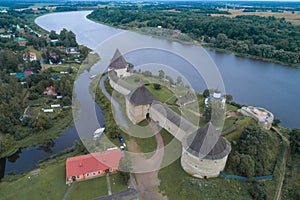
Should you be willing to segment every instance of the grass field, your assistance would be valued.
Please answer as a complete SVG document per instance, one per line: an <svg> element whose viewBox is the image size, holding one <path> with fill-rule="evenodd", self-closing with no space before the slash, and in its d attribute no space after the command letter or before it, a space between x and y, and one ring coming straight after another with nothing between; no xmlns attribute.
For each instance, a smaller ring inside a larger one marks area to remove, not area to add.
<svg viewBox="0 0 300 200"><path fill-rule="evenodd" d="M230 9L227 11L231 13L231 15L221 14L212 14L212 16L222 16L231 17L231 18L235 17L239 15L255 15L263 17L266 17L273 16L277 18L285 18L286 20L286 21L290 22L294 25L300 26L300 13L298 12L293 13L289 11L281 12L283 13L277 12L243 12L243 10L236 10Z"/></svg>
<svg viewBox="0 0 300 200"><path fill-rule="evenodd" d="M1 196L0 199L4 200L21 199L42 200L62 199L68 187L65 183L65 162L61 162L54 164L48 166L48 167L41 169L40 175L33 176L29 173L25 176L17 180L10 182L0 182L0 192ZM30 176L30 179L27 177Z"/></svg>
<svg viewBox="0 0 300 200"><path fill-rule="evenodd" d="M72 189L71 192L68 197L67 200L80 200L84 199L87 200L92 199L90 200L95 199L99 197L107 196L108 194L106 179L105 177L100 177L102 178L97 178L84 181L76 183ZM112 192L113 193L117 193L127 189L126 185L119 184L123 181L120 180L120 176L117 174L111 174L110 177Z"/></svg>
<svg viewBox="0 0 300 200"><path fill-rule="evenodd" d="M254 124L256 124L255 120L251 118L247 117L246 117L242 119L237 121L237 123L236 130L233 132L225 136L227 140L228 139L231 142L233 142L237 140L240 136L244 128L244 127Z"/></svg>
<svg viewBox="0 0 300 200"><path fill-rule="evenodd" d="M58 160L51 160L44 163L39 175L32 176L30 172L24 176L16 180L12 181L4 181L0 183L0 199L3 200L21 199L40 200L42 199L45 200L62 199L67 191L68 187L65 182L65 158L62 159L58 158ZM105 177L100 177L92 179L75 183L67 199L75 200L90 199L94 199L100 197L107 196L108 194L106 179ZM120 175L118 173L110 175L111 186L113 194L127 189L127 185L124 184L122 179ZM28 178L30 175L30 179Z"/></svg>

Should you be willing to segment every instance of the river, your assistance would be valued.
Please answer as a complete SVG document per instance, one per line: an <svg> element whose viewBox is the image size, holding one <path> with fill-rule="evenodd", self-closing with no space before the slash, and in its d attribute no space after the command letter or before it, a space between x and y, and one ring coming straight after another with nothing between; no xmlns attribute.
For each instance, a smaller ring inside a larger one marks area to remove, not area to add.
<svg viewBox="0 0 300 200"><path fill-rule="evenodd" d="M200 51L202 48L195 46L179 44L179 43L131 32L122 30L96 23L86 19L86 15L91 11L74 12L56 13L42 16L36 19L37 24L48 31L52 30L59 31L63 28L73 31L76 35L79 44L83 44L96 51L100 54L101 61L94 66L89 72L86 71L79 76L76 81L74 87L75 92L80 103L80 113L76 120L76 128L72 127L64 132L63 135L47 144L21 150L11 158L4 160L0 160L0 175L9 173L11 171L18 172L24 172L35 168L37 161L72 146L73 142L79 138L77 131L80 133L80 137L88 137L99 125L103 125L103 117L100 108L94 103L89 91L88 87L91 81L88 77L92 74L98 74L102 72L112 56L112 49L107 50L99 47L100 44L117 35L126 32L126 38L117 44L121 51L134 43L134 45L147 47L153 44L158 44L160 48L170 50L170 52L162 51L150 48L145 48L138 51L131 51L125 55L126 60L132 63L136 66L142 66L148 63L158 63L169 66L178 71L192 86L197 91L201 92L207 87L201 77L194 77L194 70L186 60L174 56L170 53L174 50L187 54L193 55L195 51ZM272 63L259 61L252 59L238 57L232 54L224 53L220 53L206 49L206 51L217 66L223 80L226 93L232 94L236 102L243 104L263 107L273 112L275 116L281 119L281 125L292 128L299 127L300 111L299 91L300 79L300 70ZM96 115L96 117L91 117L91 115Z"/></svg>

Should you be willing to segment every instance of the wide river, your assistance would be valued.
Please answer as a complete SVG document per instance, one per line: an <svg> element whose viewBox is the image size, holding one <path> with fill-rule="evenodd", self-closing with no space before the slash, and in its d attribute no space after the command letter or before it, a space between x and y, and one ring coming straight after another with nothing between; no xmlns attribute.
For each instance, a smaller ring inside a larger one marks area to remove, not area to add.
<svg viewBox="0 0 300 200"><path fill-rule="evenodd" d="M35 20L37 24L48 31L52 30L59 31L64 28L73 31L76 35L79 44L85 45L99 53L101 61L92 68L90 72L85 72L78 77L75 83L74 88L78 99L80 103L80 113L76 120L76 131L74 126L67 130L63 135L47 145L24 149L16 155L17 159L13 157L5 160L0 160L0 175L11 171L22 172L33 169L36 165L37 161L71 146L75 140L79 138L76 132L80 132L80 137L91 134L96 128L103 124L103 120L101 109L95 105L89 93L90 75L102 73L112 56L113 51L115 47L119 48L122 52L126 52L125 59L137 66L147 66L149 70L149 63L153 63L153 71L158 70L158 64L172 68L191 84L194 89L202 92L206 87L202 78L195 76L196 71L189 62L180 56L174 56L173 51L180 55L185 55L194 56L195 52L199 52L199 58L203 65L216 67L222 78L226 92L233 95L235 101L242 104L264 107L274 113L281 121L281 125L292 128L300 127L300 94L300 69L288 67L277 64L259 61L252 59L238 57L232 54L224 53L220 53L206 49L203 55L203 49L197 46L185 45L163 39L156 38L118 29L104 25L98 24L87 19L86 16L91 11L80 11L78 12L69 12L49 14L40 17ZM218 84L214 86L217 88L223 86ZM157 48L153 48L153 44L157 44ZM133 46L136 50L129 50ZM211 66L212 61L216 64Z"/></svg>

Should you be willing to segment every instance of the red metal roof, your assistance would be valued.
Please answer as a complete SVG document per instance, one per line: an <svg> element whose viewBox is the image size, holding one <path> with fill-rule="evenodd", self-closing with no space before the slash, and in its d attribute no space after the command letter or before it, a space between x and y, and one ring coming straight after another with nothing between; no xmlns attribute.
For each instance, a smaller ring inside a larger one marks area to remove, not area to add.
<svg viewBox="0 0 300 200"><path fill-rule="evenodd" d="M36 53L32 52L30 52L29 55L33 57L36 56Z"/></svg>
<svg viewBox="0 0 300 200"><path fill-rule="evenodd" d="M68 177L80 175L93 172L97 172L99 170L105 170L110 168L117 169L122 155L120 149L116 148L118 149L113 149L102 152L99 152L85 155L68 158L66 161L66 177Z"/></svg>

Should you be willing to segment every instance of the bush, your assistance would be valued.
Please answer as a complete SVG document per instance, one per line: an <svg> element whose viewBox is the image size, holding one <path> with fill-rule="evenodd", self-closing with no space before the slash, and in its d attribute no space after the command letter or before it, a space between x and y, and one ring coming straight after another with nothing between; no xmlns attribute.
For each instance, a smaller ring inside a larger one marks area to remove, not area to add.
<svg viewBox="0 0 300 200"><path fill-rule="evenodd" d="M265 189L262 184L256 183L248 190L248 191L250 195L251 195L254 200L263 200L267 199L267 194Z"/></svg>
<svg viewBox="0 0 300 200"><path fill-rule="evenodd" d="M161 89L161 85L156 83L154 83L153 86L154 89L157 90Z"/></svg>
<svg viewBox="0 0 300 200"><path fill-rule="evenodd" d="M30 100L35 100L39 98L39 94L34 92L35 93L30 93L30 94L28 98Z"/></svg>

